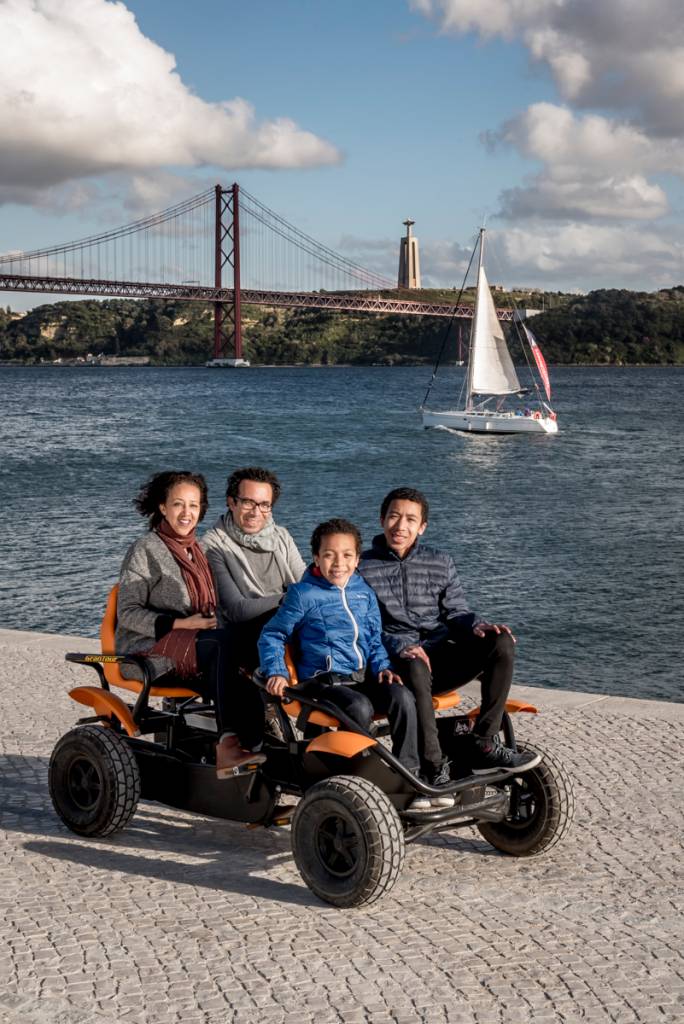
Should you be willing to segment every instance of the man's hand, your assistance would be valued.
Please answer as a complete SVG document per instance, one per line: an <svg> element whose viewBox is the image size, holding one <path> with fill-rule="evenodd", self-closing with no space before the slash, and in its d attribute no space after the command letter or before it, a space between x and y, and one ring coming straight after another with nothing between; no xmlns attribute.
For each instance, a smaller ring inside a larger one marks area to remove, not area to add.
<svg viewBox="0 0 684 1024"><path fill-rule="evenodd" d="M401 677L390 669L383 669L378 674L378 683L382 684L393 685L391 684L404 685Z"/></svg>
<svg viewBox="0 0 684 1024"><path fill-rule="evenodd" d="M431 671L431 662L424 648L419 645L410 645L402 650L400 653L400 657L410 660L420 659L425 663L429 671Z"/></svg>
<svg viewBox="0 0 684 1024"><path fill-rule="evenodd" d="M497 634L505 633L510 636L514 643L517 643L516 639L508 625L482 622L473 627L473 632L480 637L484 637L486 632L494 632Z"/></svg>
<svg viewBox="0 0 684 1024"><path fill-rule="evenodd" d="M266 686L266 690L271 694L280 697L284 695L285 688L289 686L289 680L283 676L277 675L273 675L267 679Z"/></svg>
<svg viewBox="0 0 684 1024"><path fill-rule="evenodd" d="M175 619L172 628L175 629L215 629L217 626L217 620L215 616L204 616L198 613L189 616Z"/></svg>

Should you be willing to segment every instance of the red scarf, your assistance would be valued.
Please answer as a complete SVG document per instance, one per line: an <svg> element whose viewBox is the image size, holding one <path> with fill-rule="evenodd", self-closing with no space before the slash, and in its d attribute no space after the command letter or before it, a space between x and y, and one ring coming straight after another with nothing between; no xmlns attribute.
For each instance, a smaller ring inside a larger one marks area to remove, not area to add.
<svg viewBox="0 0 684 1024"><path fill-rule="evenodd" d="M213 579L206 557L196 541L195 531L185 537L175 533L164 518L155 531L168 548L179 566L191 600L192 613L199 613L205 616L213 615L216 607L216 597ZM191 679L198 674L196 650L196 639L199 629L174 629L157 641L149 653L162 656L172 661L176 675L184 679Z"/></svg>
<svg viewBox="0 0 684 1024"><path fill-rule="evenodd" d="M183 579L187 587L191 603L191 614L199 613L205 616L214 615L217 603L213 578L206 558L196 539L196 534L194 530L188 536L179 536L170 526L164 518L155 531L168 548L181 571Z"/></svg>

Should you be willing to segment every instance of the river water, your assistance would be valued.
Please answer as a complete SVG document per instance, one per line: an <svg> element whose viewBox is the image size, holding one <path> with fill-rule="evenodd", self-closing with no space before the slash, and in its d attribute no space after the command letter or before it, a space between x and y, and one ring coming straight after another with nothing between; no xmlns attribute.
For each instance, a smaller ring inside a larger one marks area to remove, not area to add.
<svg viewBox="0 0 684 1024"><path fill-rule="evenodd" d="M509 623L518 637L517 681L630 696L684 700L682 571L684 564L684 476L682 461L684 368L555 368L552 376L561 432L557 437L478 437L422 429L418 409L431 373L427 368L256 368L238 371L138 368L1 367L0 482L4 522L0 540L0 627L95 635L107 589L115 582L122 554L143 527L130 502L142 481L159 469L186 468L204 472L210 485L209 525L222 510L226 475L241 464L260 464L277 471L285 488L276 512L305 552L313 526L333 514L356 520L368 540L376 530L379 502L388 489L405 483L425 490L431 502L431 518L425 539L452 552L472 607L491 620ZM464 370L450 369L441 374L433 405L452 404Z"/></svg>

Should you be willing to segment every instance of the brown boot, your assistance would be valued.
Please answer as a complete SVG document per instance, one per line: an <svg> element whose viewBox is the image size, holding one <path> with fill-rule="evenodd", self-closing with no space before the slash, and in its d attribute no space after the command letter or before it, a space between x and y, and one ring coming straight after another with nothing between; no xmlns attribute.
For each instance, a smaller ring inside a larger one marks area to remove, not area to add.
<svg viewBox="0 0 684 1024"><path fill-rule="evenodd" d="M254 753L242 748L237 736L224 736L216 745L216 774L219 779L229 778L235 774L234 769L248 765L258 765L266 762L266 756L262 753Z"/></svg>

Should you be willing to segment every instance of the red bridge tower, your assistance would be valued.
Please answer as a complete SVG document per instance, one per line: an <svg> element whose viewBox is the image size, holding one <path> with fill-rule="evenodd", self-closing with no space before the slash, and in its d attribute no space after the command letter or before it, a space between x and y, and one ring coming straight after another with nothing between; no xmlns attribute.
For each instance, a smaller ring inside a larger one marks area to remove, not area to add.
<svg viewBox="0 0 684 1024"><path fill-rule="evenodd" d="M237 361L243 359L241 330L240 281L239 193L239 186L234 182L230 189L224 189L218 184L215 189L215 289L223 288L222 280L223 268L227 265L233 269L233 302L214 302L214 359Z"/></svg>

